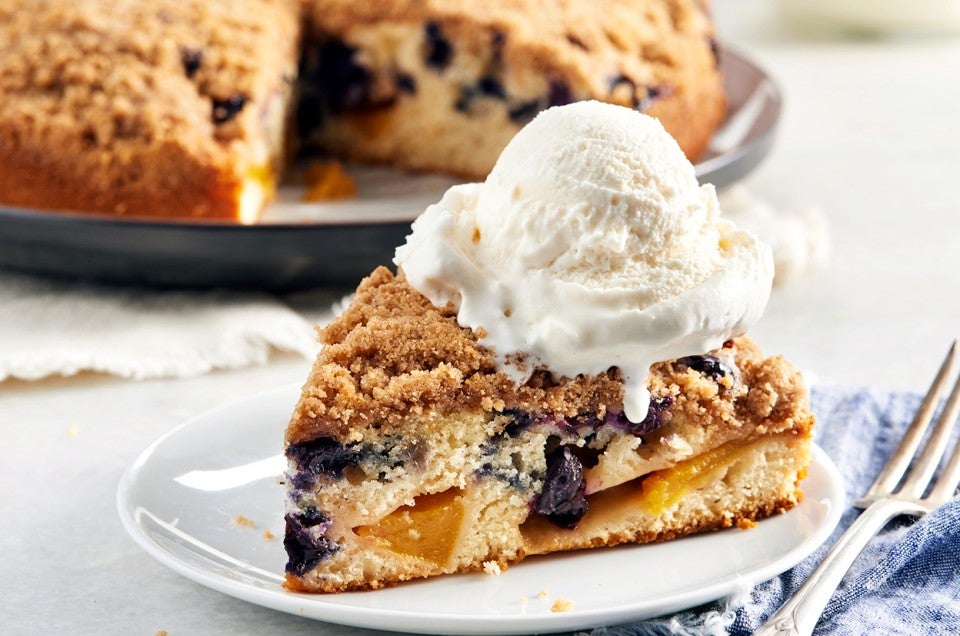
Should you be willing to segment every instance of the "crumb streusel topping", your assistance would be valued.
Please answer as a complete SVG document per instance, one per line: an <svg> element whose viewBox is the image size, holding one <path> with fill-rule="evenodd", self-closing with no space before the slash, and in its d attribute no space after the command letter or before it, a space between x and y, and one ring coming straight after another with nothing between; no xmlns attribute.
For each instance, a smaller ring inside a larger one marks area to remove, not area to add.
<svg viewBox="0 0 960 636"><path fill-rule="evenodd" d="M453 306L437 308L407 283L401 272L397 277L383 266L363 280L350 307L318 333L323 348L310 375L286 433L287 443L297 443L325 436L346 440L351 428L378 425L384 428L397 426L407 415L446 414L459 410L502 411L515 408L533 412L547 412L569 417L590 414L603 417L608 410L622 410L623 387L617 368L596 376L554 379L545 371L536 371L527 383L518 387L495 364L492 350L481 344L478 333L458 325ZM752 387L749 392L717 398L721 385L702 374L675 362L658 363L650 370L649 387L653 396L670 396L674 401L672 409L692 413L702 411L726 421L738 420L773 428L791 415L798 401L806 402L804 386L798 374L781 357L765 358L750 340L738 337L724 346L734 351L742 385Z"/></svg>

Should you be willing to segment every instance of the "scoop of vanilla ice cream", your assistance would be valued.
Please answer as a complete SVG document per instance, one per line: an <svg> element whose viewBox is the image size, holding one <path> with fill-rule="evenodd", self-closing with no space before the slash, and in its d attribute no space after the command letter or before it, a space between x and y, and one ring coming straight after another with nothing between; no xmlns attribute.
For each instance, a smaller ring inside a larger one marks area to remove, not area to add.
<svg viewBox="0 0 960 636"><path fill-rule="evenodd" d="M722 218L713 186L699 186L691 163L657 120L626 108L595 102L580 102L543 111L508 144L485 183L455 186L416 220L406 244L397 249L395 263L403 269L410 284L436 304L456 303L459 324L486 331L484 343L493 347L505 370L521 383L536 368L546 368L557 377L599 373L618 366L625 384L624 413L634 423L645 418L650 400L645 385L651 363L706 352L744 331L760 317L769 295L774 271L770 249ZM511 361L519 354L526 362L519 366Z"/></svg>

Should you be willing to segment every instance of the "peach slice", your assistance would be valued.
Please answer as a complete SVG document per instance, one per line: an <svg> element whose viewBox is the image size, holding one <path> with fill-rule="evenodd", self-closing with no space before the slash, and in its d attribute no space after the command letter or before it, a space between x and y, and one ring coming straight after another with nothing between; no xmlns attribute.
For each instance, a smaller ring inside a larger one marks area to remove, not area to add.
<svg viewBox="0 0 960 636"><path fill-rule="evenodd" d="M720 473L730 468L743 456L744 449L751 447L740 442L729 442L712 450L686 460L674 466L654 472L642 479L640 503L645 510L654 515L658 515L675 505L690 492L703 487L716 480Z"/></svg>
<svg viewBox="0 0 960 636"><path fill-rule="evenodd" d="M417 496L412 506L402 506L374 524L357 528L355 532L362 537L373 538L382 546L395 552L427 560L441 566L447 563L453 553L462 531L465 509L461 490L453 488L442 492Z"/></svg>

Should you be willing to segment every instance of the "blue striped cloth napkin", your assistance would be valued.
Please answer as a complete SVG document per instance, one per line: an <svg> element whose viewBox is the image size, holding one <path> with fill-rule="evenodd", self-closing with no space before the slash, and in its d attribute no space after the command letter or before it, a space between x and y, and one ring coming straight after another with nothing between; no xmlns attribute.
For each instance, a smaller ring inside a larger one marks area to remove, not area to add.
<svg viewBox="0 0 960 636"><path fill-rule="evenodd" d="M841 636L867 634L960 634L960 501L955 500L916 522L906 517L894 521L868 545L830 601L815 631L819 635ZM834 387L816 387L810 396L817 419L816 441L836 463L844 479L848 503L865 492L897 444L922 399L920 395ZM812 555L782 575L759 585L747 594L662 618L595 630L592 636L645 636L673 634L696 636L728 634L747 636L767 619L808 577L859 512L848 506L835 533Z"/></svg>

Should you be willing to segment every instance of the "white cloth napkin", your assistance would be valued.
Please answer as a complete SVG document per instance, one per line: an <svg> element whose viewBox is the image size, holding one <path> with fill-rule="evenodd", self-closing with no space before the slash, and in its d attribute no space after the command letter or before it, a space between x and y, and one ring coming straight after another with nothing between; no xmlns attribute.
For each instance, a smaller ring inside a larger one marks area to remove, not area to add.
<svg viewBox="0 0 960 636"><path fill-rule="evenodd" d="M134 379L193 376L207 372L264 363L274 351L289 351L312 359L317 350L313 325L329 317L329 309L309 318L293 310L283 299L266 294L222 291L159 291L68 282L0 272L0 382L8 378L34 380L53 375L69 375L88 370ZM325 305L342 296L330 293Z"/></svg>

